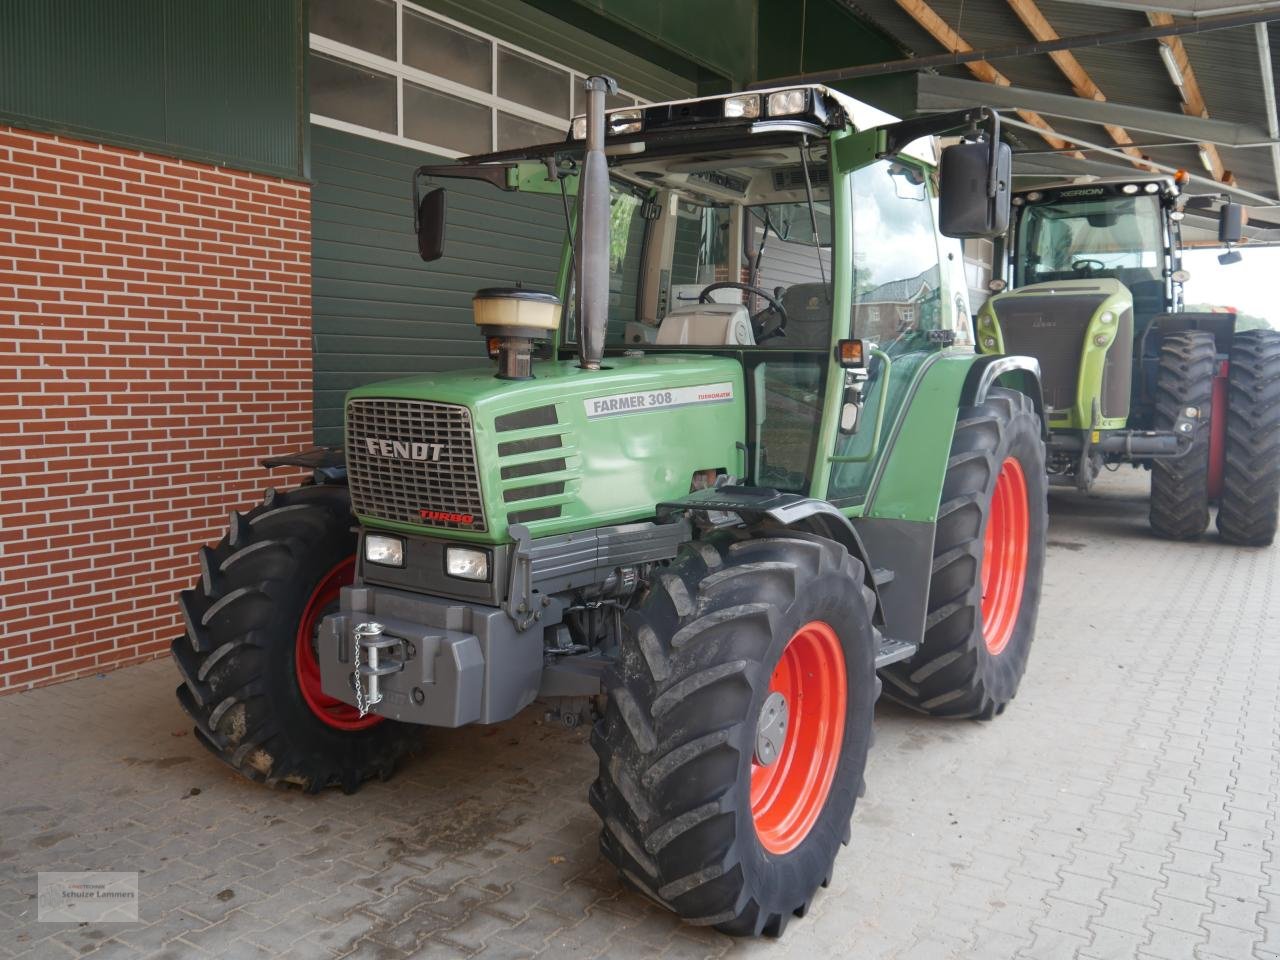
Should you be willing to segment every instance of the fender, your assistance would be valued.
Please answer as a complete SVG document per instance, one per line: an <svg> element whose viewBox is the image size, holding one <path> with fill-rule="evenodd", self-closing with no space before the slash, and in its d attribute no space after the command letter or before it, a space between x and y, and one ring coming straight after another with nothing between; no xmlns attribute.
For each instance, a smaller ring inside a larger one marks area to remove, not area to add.
<svg viewBox="0 0 1280 960"><path fill-rule="evenodd" d="M829 502L768 488L728 485L696 492L678 500L664 502L658 505L658 515L660 520L682 511L703 511L711 513L731 513L748 523L809 533L841 543L864 566L864 582L875 593L877 605L872 617L878 625L884 626L884 607L880 590L881 581L861 537L848 517Z"/></svg>
<svg viewBox="0 0 1280 960"><path fill-rule="evenodd" d="M272 469L284 466L304 468L313 471L313 484L322 484L347 485L347 474L344 450L337 448L316 447L309 450L288 454L281 454L265 458L259 462L265 469Z"/></svg>
<svg viewBox="0 0 1280 960"><path fill-rule="evenodd" d="M1002 377L1009 377L1008 385L1029 396L1040 419L1043 439L1048 440L1049 434L1043 401L1040 366L1036 358L1014 355L979 355L971 368L961 393L961 406L975 406L985 401L991 388L997 385Z"/></svg>

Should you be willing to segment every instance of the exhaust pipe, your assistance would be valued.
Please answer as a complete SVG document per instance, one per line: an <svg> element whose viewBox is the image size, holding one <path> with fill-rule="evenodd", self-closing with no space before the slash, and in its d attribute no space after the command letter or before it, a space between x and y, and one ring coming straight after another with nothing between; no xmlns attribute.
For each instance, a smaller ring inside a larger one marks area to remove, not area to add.
<svg viewBox="0 0 1280 960"><path fill-rule="evenodd" d="M584 81L587 98L585 151L579 187L581 197L576 259L579 271L576 299L580 368L588 370L599 370L603 354L608 308L610 228L609 177L604 152L606 94L617 92L617 81L605 76L591 76Z"/></svg>

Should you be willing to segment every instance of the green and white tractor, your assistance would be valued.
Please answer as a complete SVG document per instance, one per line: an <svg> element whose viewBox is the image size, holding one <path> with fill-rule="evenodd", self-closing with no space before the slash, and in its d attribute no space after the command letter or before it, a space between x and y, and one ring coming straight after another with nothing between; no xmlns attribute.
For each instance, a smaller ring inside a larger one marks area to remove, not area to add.
<svg viewBox="0 0 1280 960"><path fill-rule="evenodd" d="M475 294L475 320L496 363L358 387L345 400L345 451L317 450L267 461L313 469L314 483L268 496L201 555L202 580L180 598L188 630L172 647L183 681L177 693L209 749L248 778L317 790L389 775L423 728L502 723L541 698L568 726L587 718L600 769L588 798L602 821L601 850L628 883L686 919L740 935L779 934L829 880L862 787L875 703L881 692L927 715L992 719L1014 698L1033 642L1044 562L1047 490L1038 370L1029 358L976 355L971 342L955 342L969 314L957 236L993 236L1007 226L1009 152L988 109L904 123L818 85L604 111L607 77L587 80L588 113L562 142L419 169L414 185L418 252L429 262L444 252L445 192L427 181L463 179L544 197L570 221L557 291L489 287ZM935 134L958 134L963 140L938 154Z"/></svg>
<svg viewBox="0 0 1280 960"><path fill-rule="evenodd" d="M1139 176L1120 180L1060 183L1015 193L1010 233L997 245L995 286L1012 288L989 299L977 317L978 350L988 356L1008 352L1036 357L1040 363L1050 434L1047 459L1051 482L1087 491L1104 470L1128 463L1151 470L1150 525L1157 534L1174 539L1198 538L1209 525L1211 503L1218 506L1217 527L1224 541L1247 545L1269 545L1275 538L1280 497L1280 331L1236 331L1233 312L1195 313L1182 309L1181 224L1188 199L1172 177ZM1242 208L1228 203L1221 210L1219 241L1231 245L1241 240ZM1219 259L1238 262L1240 255L1231 251Z"/></svg>

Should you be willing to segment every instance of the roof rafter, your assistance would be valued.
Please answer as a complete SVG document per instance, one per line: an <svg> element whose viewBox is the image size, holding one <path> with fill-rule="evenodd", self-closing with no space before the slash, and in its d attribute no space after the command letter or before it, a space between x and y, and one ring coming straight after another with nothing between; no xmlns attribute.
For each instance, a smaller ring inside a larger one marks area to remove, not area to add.
<svg viewBox="0 0 1280 960"><path fill-rule="evenodd" d="M1191 116L1209 118L1209 113L1204 98L1184 44L1179 36L1160 37L1158 42L1169 50L1183 81L1180 91L1183 112ZM1235 176L1226 170L1217 147L1210 143L1200 143L1199 147L1208 163L1214 180L1230 184L1235 182ZM1171 14L1159 12L1148 12L1147 17L1152 26L1165 26L1174 24L1174 18Z"/></svg>
<svg viewBox="0 0 1280 960"><path fill-rule="evenodd" d="M899 6L949 52L969 52L975 49L955 30L924 0L896 0ZM1018 113L1026 123L1035 128L1041 137L1055 149L1066 149L1069 145L1068 141L1059 136L1045 119L1033 111L1019 109ZM1012 86L1010 79L986 61L972 61L965 64L968 70L980 80L999 86Z"/></svg>
<svg viewBox="0 0 1280 960"><path fill-rule="evenodd" d="M1102 102L1107 100L1106 96L1072 52L1067 50L1049 52L1049 56L1070 83L1077 96L1092 101ZM1010 7L1035 39L1039 41L1059 40L1060 35L1047 19L1034 0L1007 0ZM1123 127L1115 124L1103 124L1104 128L1115 144L1121 147L1124 153L1131 157L1135 166L1149 169L1142 151L1133 145L1133 139Z"/></svg>

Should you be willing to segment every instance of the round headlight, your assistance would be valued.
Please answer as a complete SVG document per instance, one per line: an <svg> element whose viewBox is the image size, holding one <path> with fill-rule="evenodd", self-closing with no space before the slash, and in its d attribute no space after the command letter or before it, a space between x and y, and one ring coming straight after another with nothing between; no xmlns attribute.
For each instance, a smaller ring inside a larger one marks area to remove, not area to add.
<svg viewBox="0 0 1280 960"><path fill-rule="evenodd" d="M1102 324L1107 325L1113 324L1115 321L1115 316L1110 310L1102 313L1099 319Z"/></svg>
<svg viewBox="0 0 1280 960"><path fill-rule="evenodd" d="M1132 195L1139 192L1139 186L1136 184L1127 184L1122 187L1122 192L1127 195Z"/></svg>
<svg viewBox="0 0 1280 960"><path fill-rule="evenodd" d="M998 343L994 337L988 336L983 338L983 345L988 349L994 349Z"/></svg>
<svg viewBox="0 0 1280 960"><path fill-rule="evenodd" d="M1111 338L1109 334L1101 333L1094 336L1093 341L1096 346L1103 347L1109 343Z"/></svg>

